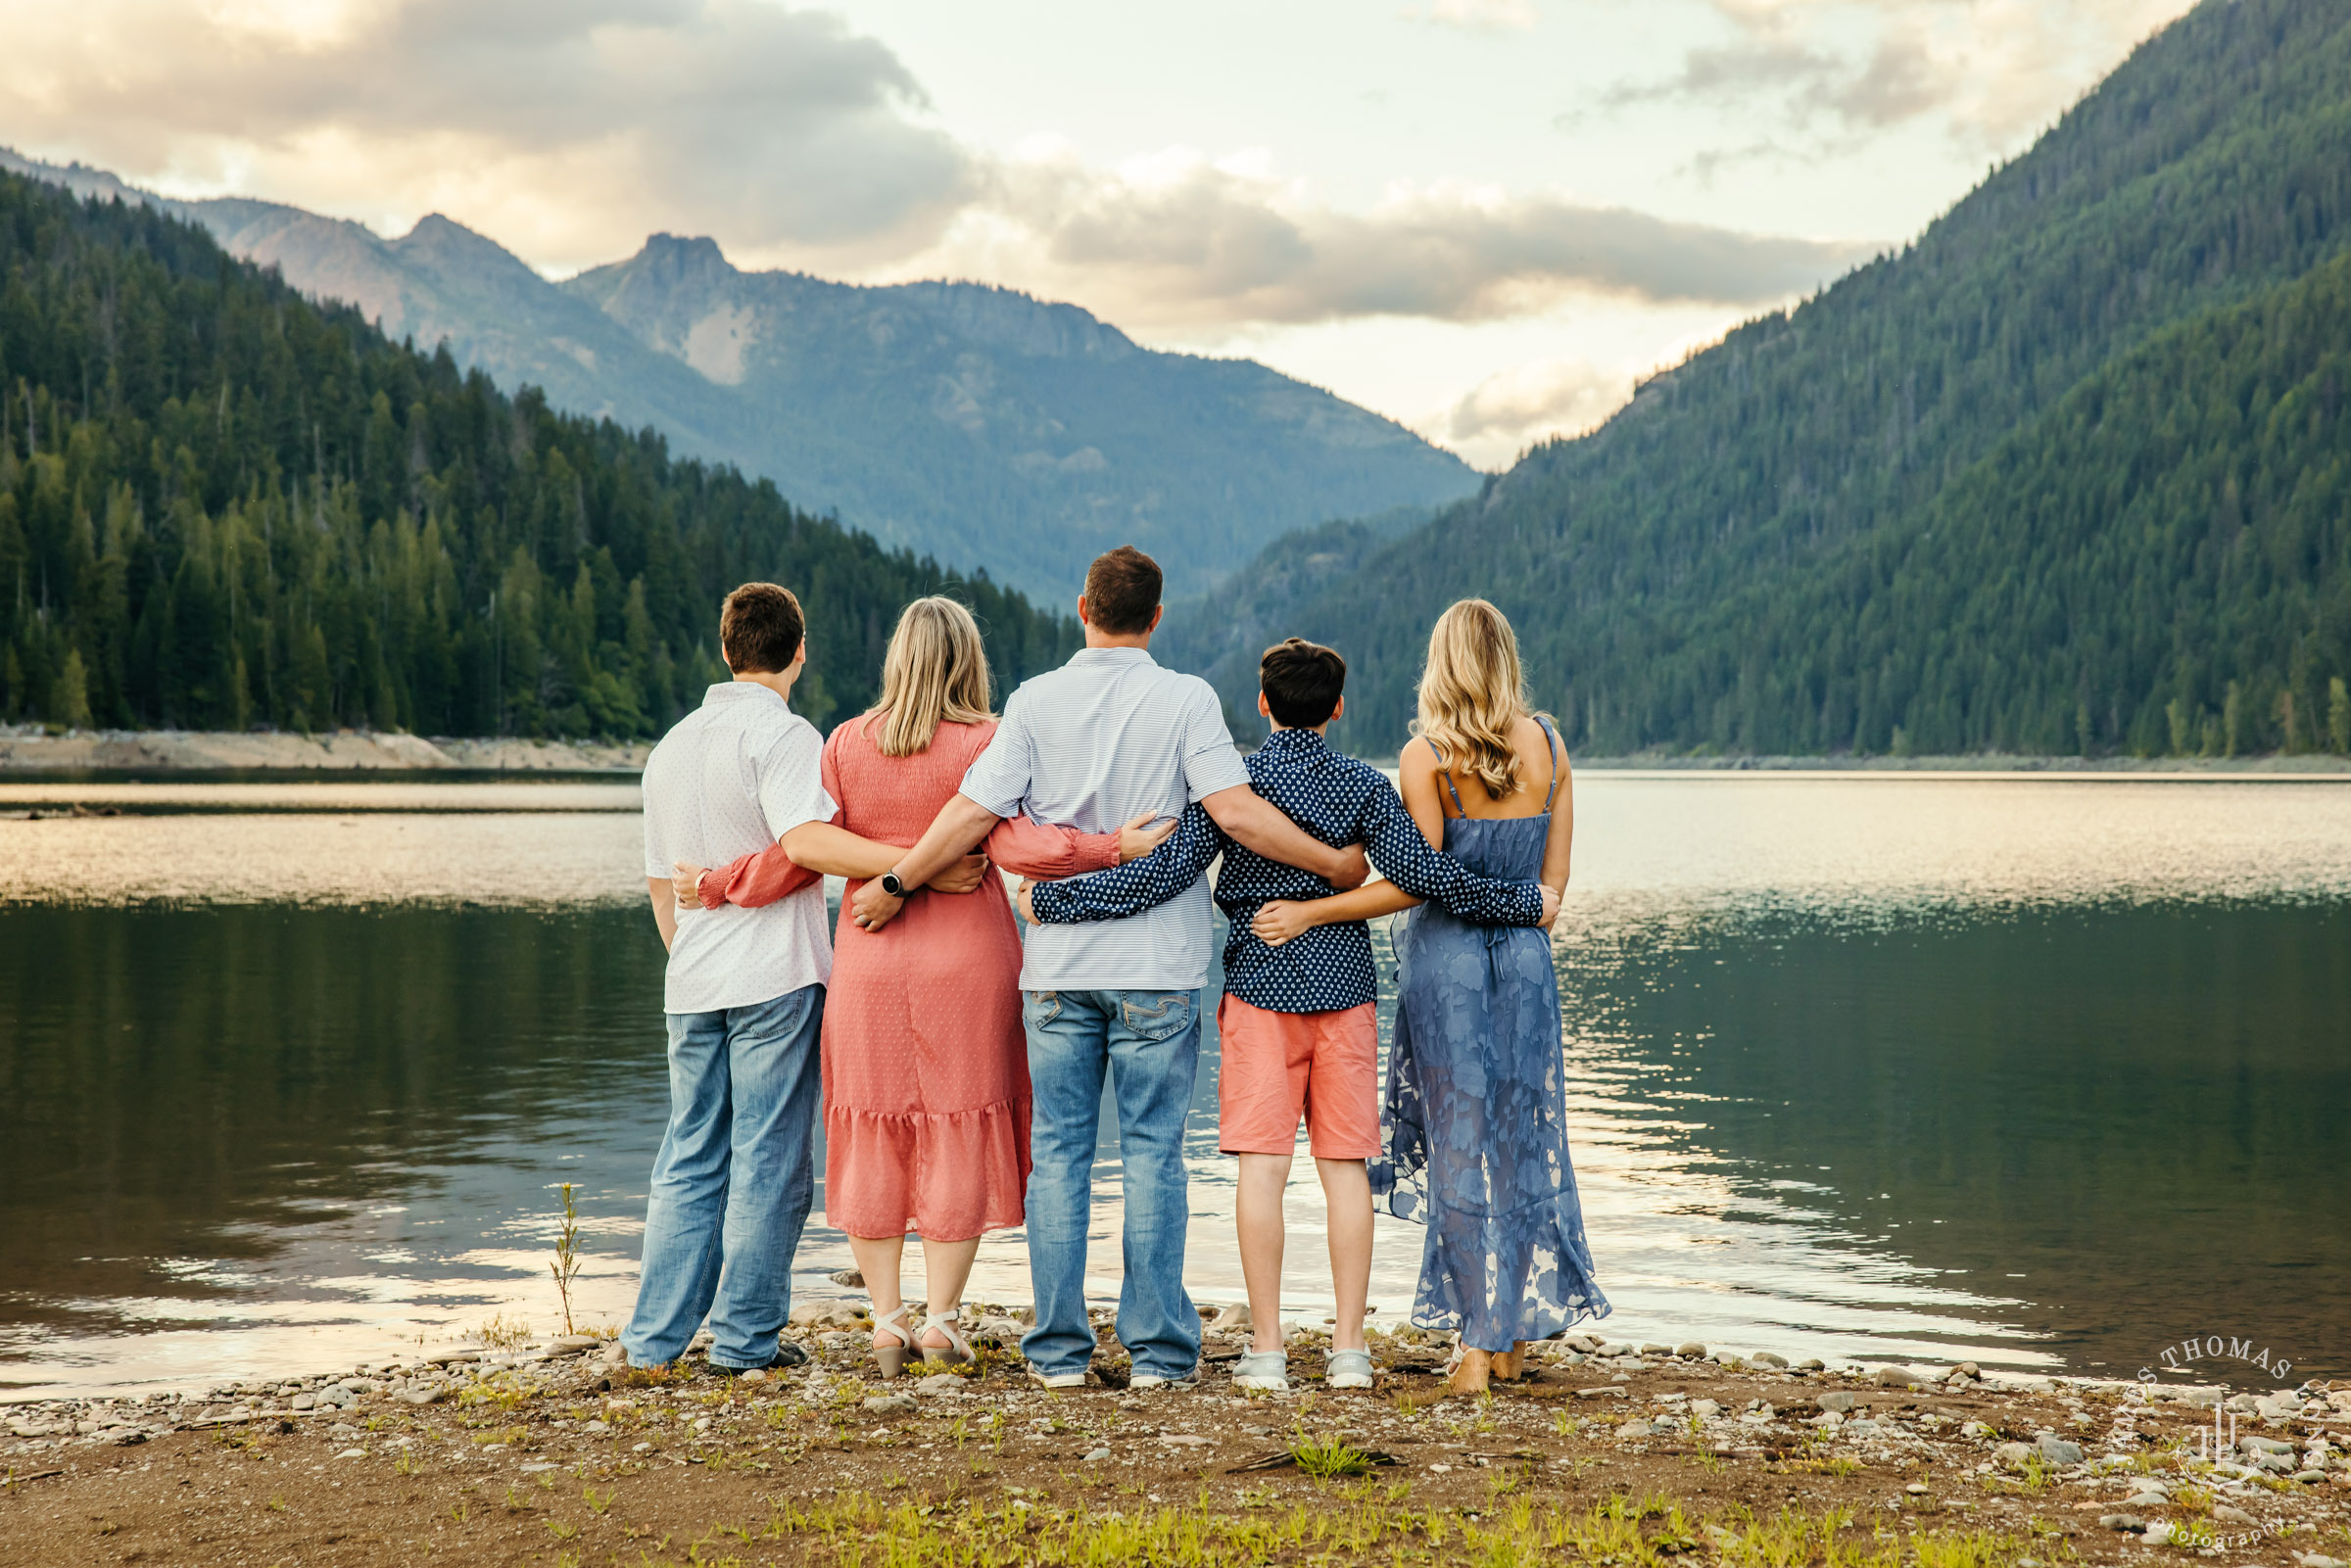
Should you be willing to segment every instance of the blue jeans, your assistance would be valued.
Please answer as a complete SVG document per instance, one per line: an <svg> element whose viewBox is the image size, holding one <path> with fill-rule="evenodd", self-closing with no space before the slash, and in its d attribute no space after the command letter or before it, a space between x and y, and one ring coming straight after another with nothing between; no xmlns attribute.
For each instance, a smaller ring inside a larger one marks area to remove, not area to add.
<svg viewBox="0 0 2351 1568"><path fill-rule="evenodd" d="M1084 1370L1096 1347L1083 1291L1094 1160L1105 1071L1112 1075L1124 1170L1124 1277L1116 1326L1136 1373L1177 1378L1194 1371L1201 1343L1201 1322L1182 1283L1189 1203L1181 1141L1195 1071L1200 1026L1197 994L1184 991L1028 991L1023 1003L1032 1093L1032 1172L1028 1190L1027 1228L1036 1322L1021 1346L1031 1364L1046 1375Z"/></svg>
<svg viewBox="0 0 2351 1568"><path fill-rule="evenodd" d="M821 1081L819 1042L826 988L812 984L766 1003L704 1013L668 1015L671 1115L651 1174L637 1304L621 1342L635 1366L666 1364L684 1354L706 1313L714 1338L709 1359L716 1365L739 1370L772 1364L790 1308L790 1268L813 1199L812 1138Z"/></svg>

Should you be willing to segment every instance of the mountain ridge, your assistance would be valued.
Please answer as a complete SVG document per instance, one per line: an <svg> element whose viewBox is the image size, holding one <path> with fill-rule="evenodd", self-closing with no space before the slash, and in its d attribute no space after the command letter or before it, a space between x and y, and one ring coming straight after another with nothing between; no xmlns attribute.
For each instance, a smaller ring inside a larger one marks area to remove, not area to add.
<svg viewBox="0 0 2351 1568"><path fill-rule="evenodd" d="M634 256L551 282L489 238L438 214L392 240L353 222L251 198L165 199L87 166L45 165L0 149L0 166L102 198L147 203L210 227L232 252L271 265L307 295L349 300L391 332L429 347L445 338L461 366L486 368L503 387L541 386L556 407L664 431L682 452L732 463L882 538L1057 599L1075 595L1086 560L1111 545L1131 542L1162 556L1176 592L1203 591L1281 533L1335 517L1453 499L1480 482L1475 470L1392 421L1255 363L1148 350L1081 308L985 284L941 280L883 286L845 284L787 270L742 271L705 236L651 235Z"/></svg>

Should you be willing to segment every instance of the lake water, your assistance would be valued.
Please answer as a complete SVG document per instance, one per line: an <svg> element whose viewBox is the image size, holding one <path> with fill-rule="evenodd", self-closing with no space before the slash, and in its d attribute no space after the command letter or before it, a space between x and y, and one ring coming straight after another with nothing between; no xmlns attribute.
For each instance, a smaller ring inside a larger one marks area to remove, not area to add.
<svg viewBox="0 0 2351 1568"><path fill-rule="evenodd" d="M1954 1358L2128 1375L2188 1334L2244 1336L2315 1374L2351 1370L2351 787L2335 784L1592 774L1579 778L1577 867L1559 935L1575 1158L1612 1335L1862 1359ZM0 1397L174 1386L342 1363L464 1335L495 1313L552 1328L555 1184L577 1182L592 1255L577 1293L583 1322L619 1322L632 1300L646 1179L665 1111L657 941L643 902L633 784L436 783L0 784ZM1202 1301L1237 1300L1229 1164L1215 1152L1213 1033L1193 1105L1190 1287ZM1318 1192L1303 1159L1291 1196L1290 1307L1309 1321L1326 1310ZM1383 1320L1409 1310L1421 1232L1382 1219L1373 1291ZM1098 1165L1094 1290L1116 1294L1119 1174L1114 1138ZM1029 1300L1018 1233L983 1245L974 1299ZM821 1224L821 1194L795 1288L831 1295L846 1242Z"/></svg>

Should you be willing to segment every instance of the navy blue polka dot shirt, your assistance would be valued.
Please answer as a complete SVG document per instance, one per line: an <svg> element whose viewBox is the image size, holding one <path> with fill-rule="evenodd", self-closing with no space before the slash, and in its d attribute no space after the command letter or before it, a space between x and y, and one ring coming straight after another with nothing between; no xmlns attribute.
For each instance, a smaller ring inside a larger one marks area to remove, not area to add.
<svg viewBox="0 0 2351 1568"><path fill-rule="evenodd" d="M1221 852L1225 858L1214 894L1230 923L1223 958L1227 992L1268 1011L1293 1013L1340 1011L1376 1000L1376 977L1367 926L1360 921L1320 926L1275 948L1255 937L1251 922L1264 902L1332 897L1336 889L1313 874L1268 859L1228 839L1198 803L1185 810L1174 834L1150 855L1112 869L1032 886L1031 903L1041 924L1069 924L1127 918L1171 899L1195 882ZM1500 881L1476 875L1429 845L1390 782L1374 767L1330 749L1313 729L1283 729L1246 761L1256 790L1310 834L1332 846L1362 842L1371 863L1403 891L1441 905L1464 921L1487 926L1533 926L1541 924L1541 886L1536 881Z"/></svg>

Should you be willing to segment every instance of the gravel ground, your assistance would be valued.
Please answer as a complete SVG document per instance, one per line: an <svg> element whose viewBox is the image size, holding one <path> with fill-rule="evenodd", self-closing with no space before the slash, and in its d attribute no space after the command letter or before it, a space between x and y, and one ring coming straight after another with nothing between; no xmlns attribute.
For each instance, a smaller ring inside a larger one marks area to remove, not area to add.
<svg viewBox="0 0 2351 1568"><path fill-rule="evenodd" d="M694 1358L659 1374L627 1369L592 1339L372 1363L350 1372L140 1401L13 1403L0 1444L0 1564L723 1563L1563 1561L1643 1568L1687 1555L1737 1568L2030 1568L2198 1558L2288 1568L2339 1568L2351 1552L2351 1388L2229 1390L1975 1375L1975 1368L1781 1366L1777 1357L1576 1339L1542 1347L1527 1378L1483 1400L1439 1399L1444 1338L1410 1329L1373 1339L1382 1374L1368 1395L1322 1390L1319 1336L1293 1337L1291 1395L1241 1395L1228 1381L1241 1337L1212 1332L1198 1388L1131 1392L1106 1325L1095 1388L1047 1393L1025 1376L1009 1318L991 1318L978 1371L880 1381L850 1309L818 1306L788 1337L810 1352L810 1363L762 1378L728 1378Z"/></svg>

